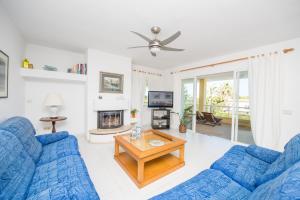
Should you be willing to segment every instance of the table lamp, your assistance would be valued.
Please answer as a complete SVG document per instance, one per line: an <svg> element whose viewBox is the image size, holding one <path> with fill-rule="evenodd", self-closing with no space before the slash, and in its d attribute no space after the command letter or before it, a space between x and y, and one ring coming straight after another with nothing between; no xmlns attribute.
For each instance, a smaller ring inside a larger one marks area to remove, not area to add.
<svg viewBox="0 0 300 200"><path fill-rule="evenodd" d="M52 94L48 94L45 99L44 104L45 106L49 108L51 113L50 118L54 118L54 119L58 117L58 115L57 114L60 107L63 106L63 100L61 95L56 93L50 93Z"/></svg>

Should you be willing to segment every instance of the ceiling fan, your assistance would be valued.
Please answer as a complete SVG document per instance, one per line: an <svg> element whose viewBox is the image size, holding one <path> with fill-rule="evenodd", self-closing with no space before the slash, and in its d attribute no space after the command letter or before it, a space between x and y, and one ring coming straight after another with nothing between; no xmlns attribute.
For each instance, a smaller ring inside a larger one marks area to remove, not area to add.
<svg viewBox="0 0 300 200"><path fill-rule="evenodd" d="M146 46L141 46L129 47L129 49L140 48L149 48L150 52L152 56L156 56L157 52L161 51L159 50L170 51L182 51L185 49L181 49L164 46L172 42L176 39L182 34L180 33L182 32L178 31L174 34L168 38L164 40L161 40L157 39L157 35L160 33L161 29L160 27L156 26L155 26L151 28L151 32L155 35L155 38L153 39L148 38L148 37L136 32L132 31L131 32L137 35L148 42L148 45Z"/></svg>

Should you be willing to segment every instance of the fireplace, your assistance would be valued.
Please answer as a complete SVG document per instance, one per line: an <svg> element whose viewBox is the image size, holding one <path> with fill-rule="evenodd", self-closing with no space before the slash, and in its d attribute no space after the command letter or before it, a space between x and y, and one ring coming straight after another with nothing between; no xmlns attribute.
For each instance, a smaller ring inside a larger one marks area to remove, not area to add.
<svg viewBox="0 0 300 200"><path fill-rule="evenodd" d="M124 119L123 114L123 110L114 110L112 111L98 111L97 118L97 123L98 129L109 129L118 128L122 126L123 126L123 121Z"/></svg>

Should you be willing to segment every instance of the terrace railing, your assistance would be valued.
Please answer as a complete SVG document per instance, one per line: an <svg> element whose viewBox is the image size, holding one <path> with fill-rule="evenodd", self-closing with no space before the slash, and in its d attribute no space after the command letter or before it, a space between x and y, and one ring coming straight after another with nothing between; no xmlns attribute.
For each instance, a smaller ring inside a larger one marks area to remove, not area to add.
<svg viewBox="0 0 300 200"><path fill-rule="evenodd" d="M204 107L203 111L208 112L210 112L214 114L215 116L223 118L232 118L232 113L234 108L233 106L229 106L211 105L204 105ZM238 112L239 120L249 120L250 122L250 109L251 108L243 106L245 107L239 106L241 107L237 107Z"/></svg>

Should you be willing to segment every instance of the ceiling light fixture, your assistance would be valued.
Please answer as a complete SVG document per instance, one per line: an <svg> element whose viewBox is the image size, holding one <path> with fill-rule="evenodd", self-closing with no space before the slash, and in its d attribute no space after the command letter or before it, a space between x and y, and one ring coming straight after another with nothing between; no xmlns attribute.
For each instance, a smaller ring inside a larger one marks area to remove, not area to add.
<svg viewBox="0 0 300 200"><path fill-rule="evenodd" d="M158 46L152 46L151 48L150 46L150 51L154 53L156 53L160 51L160 47Z"/></svg>

